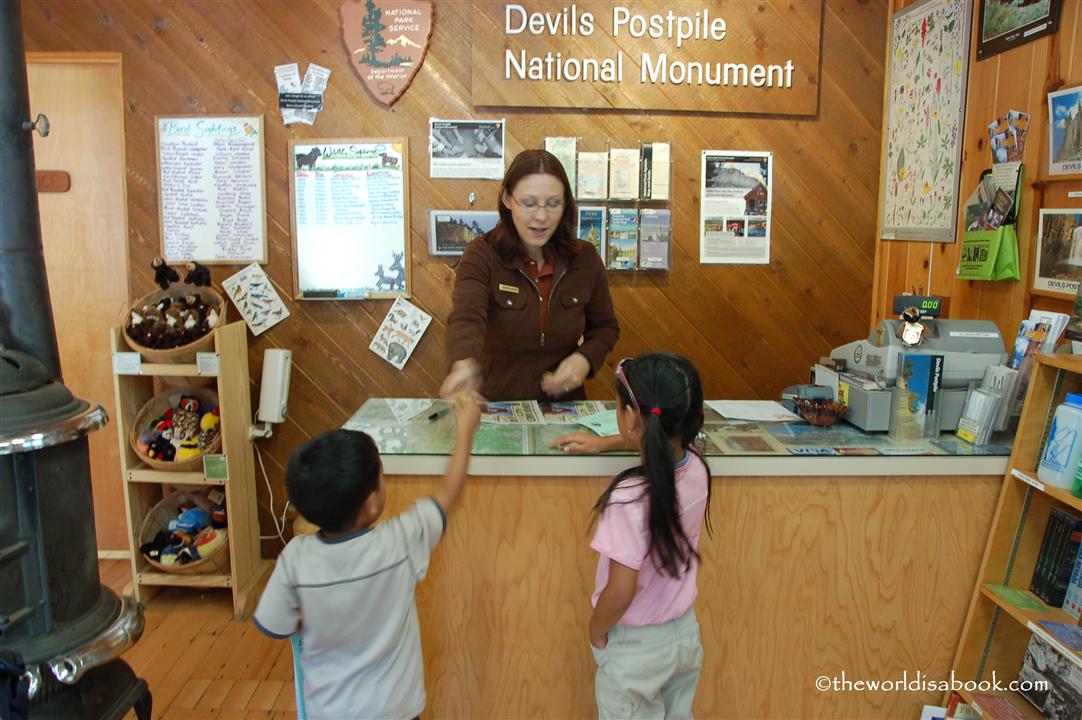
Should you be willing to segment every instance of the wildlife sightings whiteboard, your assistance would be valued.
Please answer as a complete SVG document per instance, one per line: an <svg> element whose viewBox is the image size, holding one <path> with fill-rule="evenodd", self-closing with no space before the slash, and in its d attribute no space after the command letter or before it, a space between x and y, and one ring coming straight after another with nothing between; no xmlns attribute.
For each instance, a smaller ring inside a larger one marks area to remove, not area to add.
<svg viewBox="0 0 1082 720"><path fill-rule="evenodd" d="M289 145L292 234L294 245L294 287L296 299L366 299L408 297L410 289L409 264L407 139L403 137L376 139L337 139L314 142L294 140Z"/></svg>
<svg viewBox="0 0 1082 720"><path fill-rule="evenodd" d="M159 212L163 258L171 264L192 260L208 264L238 264L267 262L264 145L262 116L208 116L156 117L156 134L159 180Z"/></svg>

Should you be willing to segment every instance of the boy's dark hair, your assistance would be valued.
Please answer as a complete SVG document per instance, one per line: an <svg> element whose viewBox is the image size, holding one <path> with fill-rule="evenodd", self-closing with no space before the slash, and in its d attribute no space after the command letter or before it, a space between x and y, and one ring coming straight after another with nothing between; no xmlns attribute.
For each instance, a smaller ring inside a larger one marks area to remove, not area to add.
<svg viewBox="0 0 1082 720"><path fill-rule="evenodd" d="M706 465L701 456L692 446L703 424L703 394L700 377L694 365L685 357L670 353L650 353L625 361L623 371L644 419L643 464L620 473L602 494L593 508L595 521L608 505L613 490L628 477L642 476L643 490L639 497L647 496L649 503L650 554L659 570L675 578L680 577L699 556L683 529L675 485L674 456L670 438L679 438L681 445ZM622 382L616 381L620 407L635 406ZM708 533L711 529L709 518L711 479L708 469L705 519ZM660 409L660 415L650 411L654 408Z"/></svg>
<svg viewBox="0 0 1082 720"><path fill-rule="evenodd" d="M322 433L310 439L295 450L288 463L285 482L290 501L304 518L328 532L344 532L355 521L365 500L378 488L381 467L379 451L371 437L364 432L339 429Z"/></svg>

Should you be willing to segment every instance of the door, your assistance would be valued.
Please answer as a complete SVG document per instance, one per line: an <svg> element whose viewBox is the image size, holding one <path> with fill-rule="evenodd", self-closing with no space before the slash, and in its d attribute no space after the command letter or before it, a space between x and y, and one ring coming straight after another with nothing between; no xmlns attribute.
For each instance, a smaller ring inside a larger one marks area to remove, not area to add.
<svg viewBox="0 0 1082 720"><path fill-rule="evenodd" d="M75 396L104 406L112 419L116 416L108 332L125 315L128 300L127 235L123 100L120 53L27 53L31 118L43 112L52 126L48 138L33 134L36 170L65 170L71 177L71 188L65 192L38 192L45 260L64 383ZM116 425L112 422L89 437L97 548L108 556L128 548Z"/></svg>

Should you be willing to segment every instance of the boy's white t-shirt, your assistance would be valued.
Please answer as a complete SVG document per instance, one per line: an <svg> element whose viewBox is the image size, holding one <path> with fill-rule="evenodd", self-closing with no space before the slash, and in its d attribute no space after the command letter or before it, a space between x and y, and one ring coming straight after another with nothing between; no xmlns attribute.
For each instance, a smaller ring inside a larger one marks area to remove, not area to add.
<svg viewBox="0 0 1082 720"><path fill-rule="evenodd" d="M414 591L416 583L426 575L430 554L444 532L446 518L434 498L424 497L399 516L356 534L328 541L317 535L294 538L282 552L253 617L263 632L284 638L300 630L302 639L303 695L308 718L412 718L420 714L426 703L421 645Z"/></svg>

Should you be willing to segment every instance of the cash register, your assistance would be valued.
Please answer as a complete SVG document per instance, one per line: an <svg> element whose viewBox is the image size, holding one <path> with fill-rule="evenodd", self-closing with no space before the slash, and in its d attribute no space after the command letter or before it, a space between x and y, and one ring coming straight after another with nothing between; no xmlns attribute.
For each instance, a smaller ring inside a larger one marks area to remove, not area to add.
<svg viewBox="0 0 1082 720"><path fill-rule="evenodd" d="M980 383L987 367L1002 364L1006 359L1004 339L993 321L938 319L941 301L936 297L901 295L894 299L894 311L900 319L880 321L865 339L852 342L833 349L827 362L813 369L813 380L821 386L823 378L838 385L839 399L851 408L843 419L866 431L884 431L889 430L892 388L897 382L902 354L939 355L943 357L940 393L940 430L956 430L970 383Z"/></svg>

